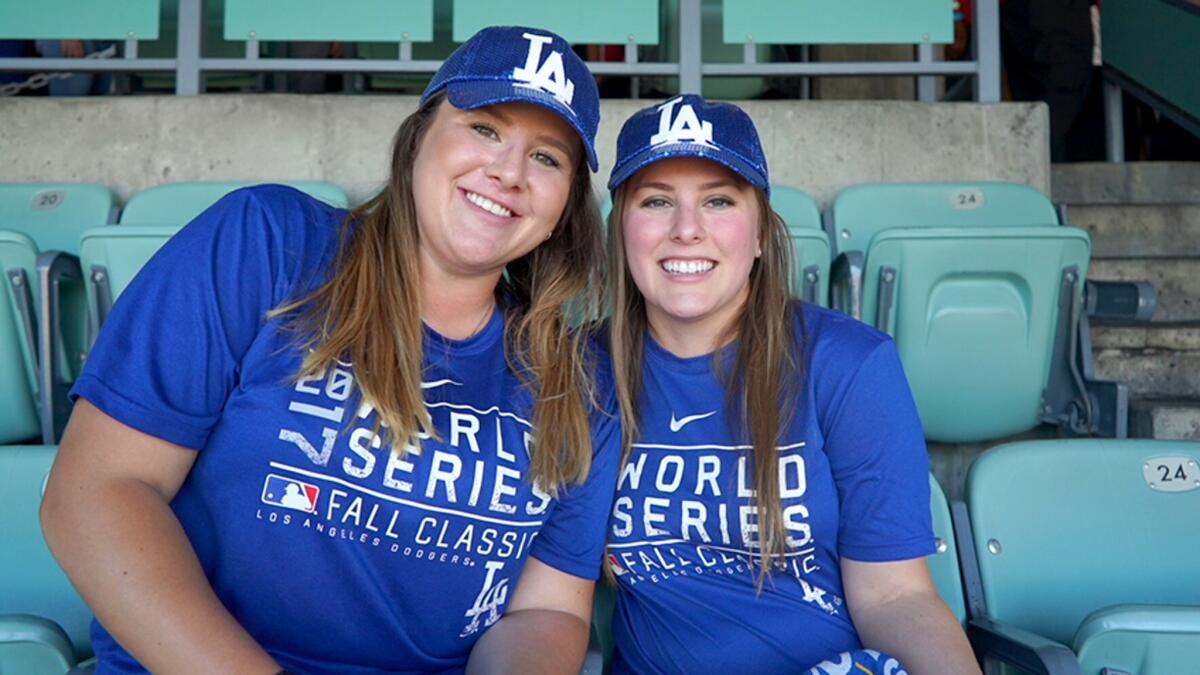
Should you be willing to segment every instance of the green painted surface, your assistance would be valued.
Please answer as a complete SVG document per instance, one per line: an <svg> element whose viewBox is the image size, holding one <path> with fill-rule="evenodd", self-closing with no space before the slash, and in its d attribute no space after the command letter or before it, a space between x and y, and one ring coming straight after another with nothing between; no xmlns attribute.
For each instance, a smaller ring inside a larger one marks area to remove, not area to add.
<svg viewBox="0 0 1200 675"><path fill-rule="evenodd" d="M931 473L929 480L931 493L931 511L934 533L939 543L940 550L926 558L930 574L938 593L961 624L966 624L966 610L950 508L941 486Z"/></svg>
<svg viewBox="0 0 1200 675"><path fill-rule="evenodd" d="M1105 0L1102 6L1102 34L1103 56L1105 63L1116 68L1154 93L1170 102L1200 121L1200 6L1187 6L1167 0Z"/></svg>
<svg viewBox="0 0 1200 675"><path fill-rule="evenodd" d="M159 14L158 0L41 0L34 2L23 0L4 0L0 5L0 39L95 39L99 40L154 39L158 37Z"/></svg>
<svg viewBox="0 0 1200 675"><path fill-rule="evenodd" d="M108 188L99 184L65 183L0 183L0 229L17 231L31 237L40 251L57 250L77 254L80 235L86 230L107 223L114 204L114 196Z"/></svg>
<svg viewBox="0 0 1200 675"><path fill-rule="evenodd" d="M105 269L112 298L114 302L145 264L164 243L180 229L182 225L153 226L149 225L123 225L115 227L96 228L84 234L80 246L81 267L86 272L99 265ZM89 294L93 291L89 284L88 289Z"/></svg>
<svg viewBox="0 0 1200 675"><path fill-rule="evenodd" d="M935 227L974 227L1058 225L1058 215L1050 199L1034 188L1015 183L981 181L975 182L917 183L881 183L856 185L842 191L835 198L832 209L837 252L852 251L866 251L873 237L881 231L892 228Z"/></svg>
<svg viewBox="0 0 1200 675"><path fill-rule="evenodd" d="M20 233L0 230L0 268L3 272L3 290L0 294L0 444L24 441L38 436L40 432L38 408L36 402L37 390L35 356L29 349L23 332L12 286L7 275L12 270L24 270L26 283L30 283L31 296L35 305L39 296L36 281L36 267L37 247L30 238Z"/></svg>
<svg viewBox="0 0 1200 675"><path fill-rule="evenodd" d="M895 300L887 330L895 339L928 439L944 442L976 442L1024 432L1038 423L1040 403L1053 353L1061 275L1066 266L1074 266L1085 276L1090 252L1089 238L1083 230L1067 227L890 229L875 236L867 253L863 281L863 318L873 324L878 318L880 280L884 266L896 270Z"/></svg>
<svg viewBox="0 0 1200 675"><path fill-rule="evenodd" d="M433 37L433 0L304 0L226 0L224 37L229 40L247 40L350 41L373 42L430 41Z"/></svg>
<svg viewBox="0 0 1200 675"><path fill-rule="evenodd" d="M23 651L24 662L30 669L5 669L4 657L0 656L0 672L25 675L60 674L66 670L41 670L42 666L51 666L60 658L68 656L71 664L92 655L88 631L92 615L52 556L44 540L38 518L42 488L56 453L55 446L11 446L0 448L0 532L4 532L4 545L0 547L0 616L9 619L21 619L10 615L30 615L41 618L23 622L31 637L35 637L42 647ZM16 629L13 624L0 622L0 631Z"/></svg>
<svg viewBox="0 0 1200 675"><path fill-rule="evenodd" d="M1200 463L1200 444L1193 442L1129 439L1079 439L1013 443L990 449L973 462L968 478L967 498L988 615L1070 646L1078 630L1081 637L1096 639L1095 631L1079 630L1087 617L1101 608L1124 604L1200 605L1200 584L1196 584L1196 570L1200 568L1200 537L1195 536L1196 515L1200 513L1200 488L1178 493L1150 488L1144 471L1148 464L1151 477L1166 456L1183 456ZM1179 669L1130 668L1130 673L1195 673L1195 645L1193 641L1187 659Z"/></svg>
<svg viewBox="0 0 1200 675"><path fill-rule="evenodd" d="M659 20L658 3L644 0L609 0L602 2L587 0L563 0L555 3L542 0L512 0L508 2L497 2L493 0L453 0L453 40L463 42L483 27L494 25L520 25L541 28L557 33L570 42L581 44L626 44L631 39L638 44L657 44L659 40Z"/></svg>
<svg viewBox="0 0 1200 675"><path fill-rule="evenodd" d="M953 0L891 0L885 3L874 0L726 0L724 4L723 35L724 42L741 44L750 41L762 44L908 44L953 42Z"/></svg>
<svg viewBox="0 0 1200 675"><path fill-rule="evenodd" d="M1074 648L1077 653L1083 673L1101 672L1104 667L1144 675L1170 675L1194 671L1197 645L1200 645L1200 606L1125 604L1105 608L1094 613L1085 620L1076 634Z"/></svg>

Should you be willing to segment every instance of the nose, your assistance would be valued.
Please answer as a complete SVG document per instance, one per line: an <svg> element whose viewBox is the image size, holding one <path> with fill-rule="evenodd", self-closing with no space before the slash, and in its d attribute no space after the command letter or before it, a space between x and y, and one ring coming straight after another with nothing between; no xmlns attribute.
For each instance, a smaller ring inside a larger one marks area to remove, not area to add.
<svg viewBox="0 0 1200 675"><path fill-rule="evenodd" d="M676 242L689 244L701 241L704 235L703 227L699 220L699 214L693 206L686 204L682 204L675 210L670 232L671 239Z"/></svg>
<svg viewBox="0 0 1200 675"><path fill-rule="evenodd" d="M486 169L486 174L498 183L504 190L517 189L524 185L526 171L525 152L516 144L508 144L498 149Z"/></svg>

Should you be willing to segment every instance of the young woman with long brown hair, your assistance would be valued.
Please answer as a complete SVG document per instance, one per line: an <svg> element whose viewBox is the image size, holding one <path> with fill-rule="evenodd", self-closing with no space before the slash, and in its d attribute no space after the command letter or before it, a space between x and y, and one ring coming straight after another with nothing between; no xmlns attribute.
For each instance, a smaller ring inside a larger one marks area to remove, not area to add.
<svg viewBox="0 0 1200 675"><path fill-rule="evenodd" d="M562 313L563 304L595 310L601 248L599 218L590 187L599 105L593 77L560 36L533 28L485 28L447 60L395 137L389 182L381 194L348 214L281 186L261 186L228 195L172 239L120 297L74 390L78 401L49 480L42 513L49 545L97 616L93 639L99 672L375 673L478 670L572 672L582 660L619 448L612 384L591 377L608 370Z"/></svg>
<svg viewBox="0 0 1200 675"><path fill-rule="evenodd" d="M752 121L740 108L685 95L635 113L619 132L617 158L609 184L615 198L609 224L612 300L610 343L625 435L625 452L610 524L608 563L619 588L612 628L616 643L615 672L801 672L828 658L866 646L894 654L915 673L968 673L977 671L965 635L934 590L923 557L933 552L926 452L917 414L893 344L887 336L842 314L798 303L789 293L789 241L783 221L770 209L766 161ZM857 650L854 659L873 659L889 673L900 667L877 654Z"/></svg>

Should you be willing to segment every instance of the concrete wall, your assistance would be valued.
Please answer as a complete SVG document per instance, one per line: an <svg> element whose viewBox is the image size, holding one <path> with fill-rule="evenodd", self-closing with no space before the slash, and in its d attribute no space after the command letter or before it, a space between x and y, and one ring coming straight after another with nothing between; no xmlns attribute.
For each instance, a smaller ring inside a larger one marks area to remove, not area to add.
<svg viewBox="0 0 1200 675"><path fill-rule="evenodd" d="M391 96L214 95L197 97L106 97L75 99L0 98L0 182L39 181L90 181L110 185L123 201L144 188L160 183L191 180L319 179L338 183L357 201L372 193L385 177L391 138L400 121L416 107L416 98ZM1048 117L1043 104L923 104L907 102L757 101L744 104L762 133L773 180L805 189L824 206L843 186L874 181L993 179L1025 183L1049 192ZM613 160L616 135L624 118L650 101L605 100L598 142L601 165L596 184L602 186Z"/></svg>

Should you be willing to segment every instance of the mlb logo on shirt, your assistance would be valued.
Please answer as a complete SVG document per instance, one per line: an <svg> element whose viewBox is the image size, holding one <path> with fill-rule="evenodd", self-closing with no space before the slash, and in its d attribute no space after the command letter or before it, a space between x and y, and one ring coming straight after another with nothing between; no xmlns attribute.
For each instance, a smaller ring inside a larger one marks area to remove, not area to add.
<svg viewBox="0 0 1200 675"><path fill-rule="evenodd" d="M616 556L610 553L607 557L608 562L615 576L619 576L624 575L627 571L620 565Z"/></svg>
<svg viewBox="0 0 1200 675"><path fill-rule="evenodd" d="M300 481L273 474L269 474L266 478L261 499L263 503L306 512L314 512L319 491L317 486Z"/></svg>

